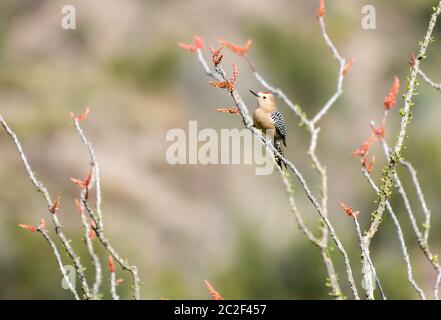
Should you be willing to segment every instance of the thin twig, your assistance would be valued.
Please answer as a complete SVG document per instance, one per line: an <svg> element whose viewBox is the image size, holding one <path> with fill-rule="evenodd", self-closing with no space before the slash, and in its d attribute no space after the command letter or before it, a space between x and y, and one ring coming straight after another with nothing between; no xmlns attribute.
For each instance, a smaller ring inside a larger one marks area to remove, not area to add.
<svg viewBox="0 0 441 320"><path fill-rule="evenodd" d="M292 183L289 178L289 174L287 171L283 171L278 167L287 192L292 211L298 227L301 232L316 246L320 248L322 247L320 240L309 230L305 224L301 215L297 207L295 202L293 189L292 187Z"/></svg>
<svg viewBox="0 0 441 320"><path fill-rule="evenodd" d="M438 294L441 281L441 270L439 270L437 276L434 288L434 298L435 300L439 300L439 294Z"/></svg>
<svg viewBox="0 0 441 320"><path fill-rule="evenodd" d="M441 83L435 83L432 79L427 76L427 74L420 69L419 68L418 73L426 83L433 87L435 89L439 91L441 91Z"/></svg>
<svg viewBox="0 0 441 320"><path fill-rule="evenodd" d="M137 300L141 298L140 280L137 267L129 264L127 260L123 260L111 244L109 239L105 236L103 227L103 218L101 212L101 202L98 202L98 195L97 198L96 211L89 207L86 197L81 198L83 204L91 219L95 221L95 226L92 226L98 238L106 250L112 255L116 262L120 265L122 269L128 271L132 275L133 285L133 297ZM74 122L75 128L89 152L91 163L93 168L97 186L97 193L98 191L98 183L100 180L99 172L98 168L99 168L98 162L92 145L85 135L80 125L79 119L75 117Z"/></svg>
<svg viewBox="0 0 441 320"><path fill-rule="evenodd" d="M400 224L398 219L395 214L388 200L386 202L386 207L391 217L396 228L400 244L404 258L407 272L408 280L409 282L419 295L421 299L425 300L425 295L422 289L418 285L415 280L413 274L412 266L410 260L409 254L406 246L403 232ZM362 167L362 172L375 192L378 193L380 190L375 183L366 169Z"/></svg>
<svg viewBox="0 0 441 320"><path fill-rule="evenodd" d="M38 232L41 233L44 238L48 243L52 249L54 255L61 273L69 289L73 294L76 300L80 300L80 298L74 286L68 276L68 274L64 266L59 252L54 242L47 231L44 228L44 226L40 225L37 228Z"/></svg>
<svg viewBox="0 0 441 320"><path fill-rule="evenodd" d="M429 232L430 234L431 220L431 212L427 205L426 201L425 200L424 194L420 185L416 170L411 163L402 159L400 159L400 164L407 168L411 176L412 181L414 186L421 206L424 214L425 216L425 221L423 225L424 229L424 242L428 244Z"/></svg>
<svg viewBox="0 0 441 320"><path fill-rule="evenodd" d="M86 215L84 213L84 205L82 201L80 201L80 211L81 219L83 226L84 230L84 234L83 239L86 245L93 266L95 271L95 280L93 286L93 294L92 299L98 299L99 295L99 291L102 280L102 269L100 261L98 255L96 254L90 234L92 229ZM80 195L82 200L85 198L84 193L85 189L84 188Z"/></svg>
<svg viewBox="0 0 441 320"><path fill-rule="evenodd" d="M312 120L312 125L316 124L329 110L333 106L336 101L341 95L343 93L342 86L343 86L344 72L343 72L346 64L346 60L340 56L335 46L329 37L326 31L326 26L323 17L319 17L319 22L321 29L323 37L327 45L331 50L335 58L339 63L339 72L336 91L332 97L328 101L322 109L316 114Z"/></svg>
<svg viewBox="0 0 441 320"><path fill-rule="evenodd" d="M8 125L0 113L0 122L6 132L11 138L18 152L20 158L31 181L38 191L42 193L47 204L51 219L54 225L55 231L62 244L73 263L76 271L78 275L83 293L87 299L91 299L90 289L84 274L84 270L79 257L74 251L69 241L62 230L62 226L56 213L50 212L53 204L49 192L42 182L37 179L29 163L21 145L16 135Z"/></svg>
<svg viewBox="0 0 441 320"><path fill-rule="evenodd" d="M93 180L96 185L96 204L95 209L97 222L100 229L104 229L101 208L102 199L101 192L101 183L99 165L96 158L95 152L91 144L87 139L80 125L80 122L78 118L74 118L74 124L75 128L79 135L83 143L86 147L88 151L90 157L91 163L93 170Z"/></svg>
<svg viewBox="0 0 441 320"><path fill-rule="evenodd" d="M361 231L360 225L357 218L356 214L352 215L356 229L359 240L359 244L362 252L362 270L364 281L364 286L366 293L368 299L373 300L374 298L374 285L372 282L372 277L373 277L379 290L383 300L387 300L379 279L377 275L375 267L370 257L369 248L366 244Z"/></svg>
<svg viewBox="0 0 441 320"><path fill-rule="evenodd" d="M435 271L440 272L441 268L438 261L431 251L428 241L425 239L428 239L428 235L427 228L424 234L420 230L408 198L407 194L401 181L396 171L393 176L395 184L402 199L404 204L405 209L408 215L412 228L417 239L418 244L420 248L424 254L435 270ZM426 212L426 224L428 220L430 224L430 212L424 200L424 197L416 175L416 171L410 163L401 159L400 163L407 167L412 175L413 183L418 191L417 191L420 201L425 209L422 210L427 210L428 214ZM385 157L387 158L390 152L390 150L384 138L381 141L381 143Z"/></svg>

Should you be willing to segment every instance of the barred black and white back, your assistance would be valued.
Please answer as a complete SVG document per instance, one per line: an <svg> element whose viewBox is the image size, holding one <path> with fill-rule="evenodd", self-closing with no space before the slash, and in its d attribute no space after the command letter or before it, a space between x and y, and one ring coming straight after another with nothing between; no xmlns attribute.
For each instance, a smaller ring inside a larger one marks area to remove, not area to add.
<svg viewBox="0 0 441 320"><path fill-rule="evenodd" d="M283 117L280 111L277 110L271 113L271 118L274 122L275 124L276 132L280 137L280 138L283 142L283 143L286 148L286 131Z"/></svg>

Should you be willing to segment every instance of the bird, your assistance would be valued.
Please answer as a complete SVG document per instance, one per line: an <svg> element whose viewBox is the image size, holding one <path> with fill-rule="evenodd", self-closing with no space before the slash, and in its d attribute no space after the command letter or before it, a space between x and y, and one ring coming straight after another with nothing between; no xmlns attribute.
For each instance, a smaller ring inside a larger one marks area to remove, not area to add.
<svg viewBox="0 0 441 320"><path fill-rule="evenodd" d="M273 139L273 144L277 151L283 156L282 143L286 148L286 132L284 120L281 112L277 109L274 95L270 92L265 91L257 93L251 90L248 90L257 98L258 106L253 113L253 125L258 129L262 130L265 134ZM287 166L276 154L275 159L280 168L283 169L283 165Z"/></svg>

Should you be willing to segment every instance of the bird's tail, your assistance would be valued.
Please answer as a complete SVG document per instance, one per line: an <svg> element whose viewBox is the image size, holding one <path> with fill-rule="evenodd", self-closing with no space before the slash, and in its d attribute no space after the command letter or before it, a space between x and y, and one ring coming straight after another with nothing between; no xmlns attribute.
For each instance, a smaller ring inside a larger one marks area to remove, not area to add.
<svg viewBox="0 0 441 320"><path fill-rule="evenodd" d="M280 139L274 139L274 146L279 153L283 156L282 144L282 140ZM281 169L283 170L285 166L286 169L286 165L279 156L275 155L275 158L276 162Z"/></svg>

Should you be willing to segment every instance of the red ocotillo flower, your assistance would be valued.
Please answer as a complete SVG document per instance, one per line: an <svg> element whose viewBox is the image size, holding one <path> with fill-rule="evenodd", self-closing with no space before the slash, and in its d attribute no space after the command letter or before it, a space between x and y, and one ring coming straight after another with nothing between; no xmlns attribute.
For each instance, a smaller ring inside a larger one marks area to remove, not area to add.
<svg viewBox="0 0 441 320"><path fill-rule="evenodd" d="M85 119L86 119L88 115L90 112L90 108L86 108L86 110L82 113L80 115L76 116L75 115L73 112L70 112L70 116L73 121L78 120L80 122L81 122Z"/></svg>
<svg viewBox="0 0 441 320"><path fill-rule="evenodd" d="M117 270L116 269L115 265L112 255L109 255L108 266L109 266L109 270L112 274L113 273Z"/></svg>
<svg viewBox="0 0 441 320"><path fill-rule="evenodd" d="M361 160L361 163L362 167L366 169L368 173L371 173L373 169L375 162L375 157L373 156L371 161L369 161L367 157L369 150L370 147L373 142L375 137L374 132L372 132L370 136L359 148L352 152L352 155L356 156L360 156Z"/></svg>
<svg viewBox="0 0 441 320"><path fill-rule="evenodd" d="M192 52L196 52L198 49L202 49L204 47L204 43L201 37L197 36L194 36L194 43L191 45L178 42L178 46L183 49L186 50L188 50Z"/></svg>
<svg viewBox="0 0 441 320"><path fill-rule="evenodd" d="M71 176L70 180L74 183L78 185L79 187L84 188L88 188L92 178L92 174L93 172L92 168L90 168L88 175L84 180L73 178Z"/></svg>
<svg viewBox="0 0 441 320"><path fill-rule="evenodd" d="M25 230L32 232L36 232L37 230L37 228L35 226L26 224L18 224L19 227Z"/></svg>
<svg viewBox="0 0 441 320"><path fill-rule="evenodd" d="M372 129L372 133L379 139L377 140L382 140L384 138L385 134L385 130L384 125L381 125L381 126L377 128L372 125L371 127Z"/></svg>
<svg viewBox="0 0 441 320"><path fill-rule="evenodd" d="M396 104L396 97L399 91L400 86L400 82L398 77L396 75L394 78L394 81L390 90L388 94L384 99L384 106L386 110L389 110L393 108Z"/></svg>
<svg viewBox="0 0 441 320"><path fill-rule="evenodd" d="M326 13L325 7L325 3L324 0L320 0L319 2L319 6L316 13L317 18L324 17Z"/></svg>
<svg viewBox="0 0 441 320"><path fill-rule="evenodd" d="M229 90L230 92L234 90L237 81L238 75L238 70L236 66L236 65L233 64L232 67L233 71L233 75L232 76L229 80L223 81L210 81L209 84L214 87L218 88L225 89Z"/></svg>
<svg viewBox="0 0 441 320"><path fill-rule="evenodd" d="M342 202L340 204L341 206L344 210L348 216L355 217L359 214L359 211L354 211L352 207Z"/></svg>
<svg viewBox="0 0 441 320"><path fill-rule="evenodd" d="M223 56L221 53L222 48L220 48L216 50L211 47L210 46L210 50L212 53L212 60L215 66L219 65L222 60Z"/></svg>
<svg viewBox="0 0 441 320"><path fill-rule="evenodd" d="M366 156L373 141L373 139L371 135L359 148L352 152L352 155L357 156L365 157Z"/></svg>
<svg viewBox="0 0 441 320"><path fill-rule="evenodd" d="M218 112L234 114L238 114L240 113L239 109L235 107L230 107L232 108L220 108L214 109Z"/></svg>
<svg viewBox="0 0 441 320"><path fill-rule="evenodd" d="M213 299L214 300L223 300L223 298L221 296L210 283L206 280L205 279L205 284L209 292Z"/></svg>
<svg viewBox="0 0 441 320"><path fill-rule="evenodd" d="M228 41L223 39L219 39L218 42L222 45L226 47L235 53L242 56L243 55L245 55L250 49L252 45L252 41L251 39L247 40L247 41L244 46L240 46Z"/></svg>
<svg viewBox="0 0 441 320"><path fill-rule="evenodd" d="M354 62L355 62L355 58L352 58L348 60L342 72L345 77L351 70Z"/></svg>

